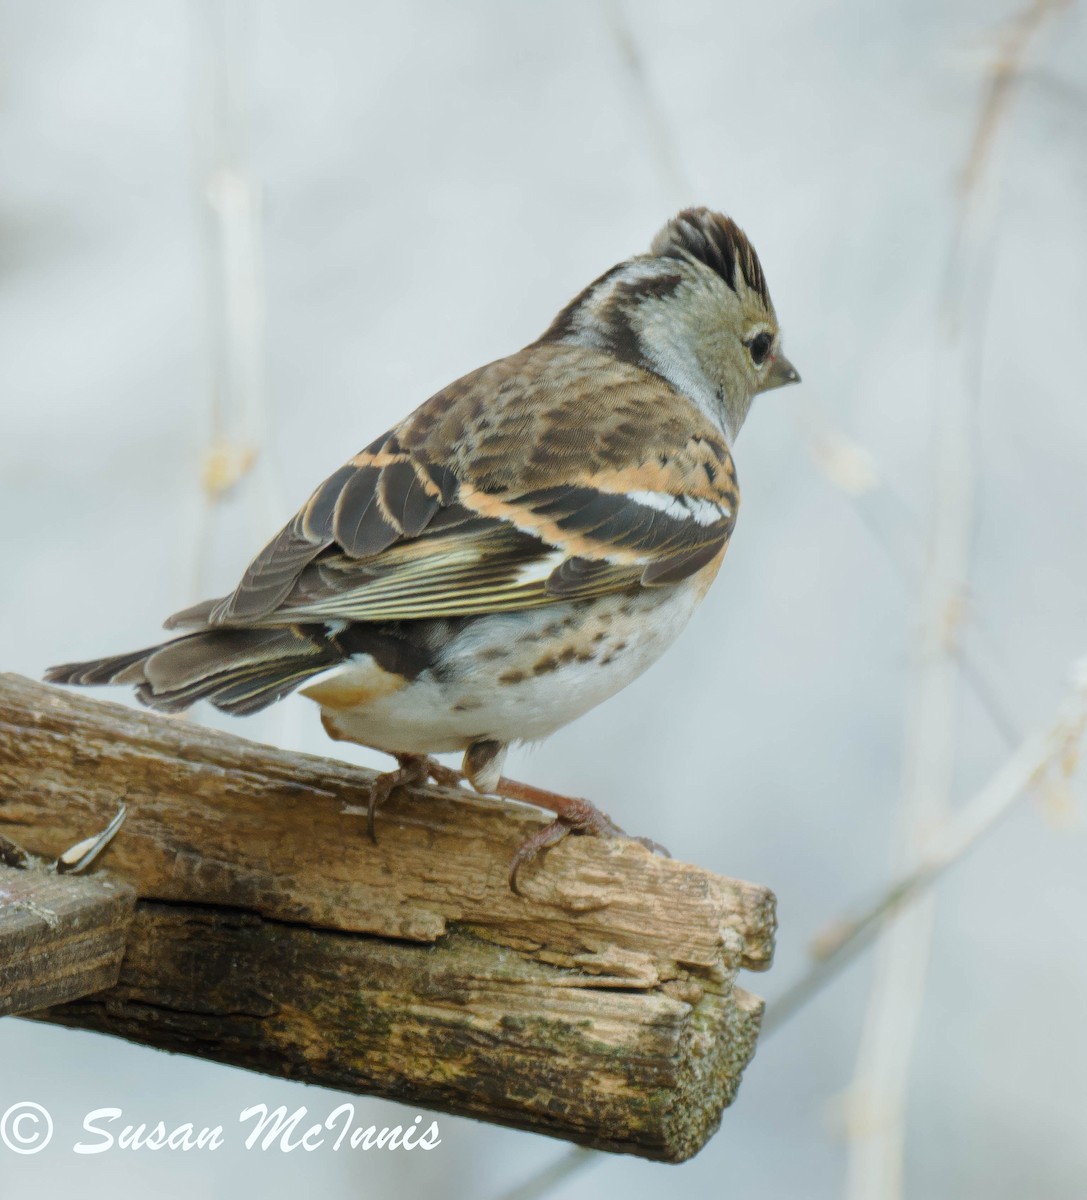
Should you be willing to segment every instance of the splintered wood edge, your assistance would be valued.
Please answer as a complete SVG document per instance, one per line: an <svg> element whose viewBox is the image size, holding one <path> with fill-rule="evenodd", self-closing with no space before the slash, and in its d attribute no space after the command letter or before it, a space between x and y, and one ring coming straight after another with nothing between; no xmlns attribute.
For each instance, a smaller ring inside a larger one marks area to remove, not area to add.
<svg viewBox="0 0 1087 1200"><path fill-rule="evenodd" d="M365 1093L563 1138L596 1148L671 1162L689 1159L713 1135L755 1048L763 1003L739 989L717 992L693 983L645 992L564 987L566 971L505 952L464 932L453 932L434 948L289 926L254 915L141 901L118 987L34 1016L47 1021L121 1036L129 1040L348 1092Z"/></svg>
<svg viewBox="0 0 1087 1200"><path fill-rule="evenodd" d="M136 901L136 891L128 884L103 876L91 877L59 876L43 869L18 869L0 866L0 1015L16 1014L75 999L113 986L117 980Z"/></svg>
<svg viewBox="0 0 1087 1200"><path fill-rule="evenodd" d="M437 941L451 925L621 985L646 987L691 973L727 981L737 968L765 969L771 962L775 922L773 894L765 888L650 854L634 842L570 837L523 873L523 899L510 894L506 879L508 858L541 817L521 806L427 786L394 796L380 814L378 846L365 841L360 822L345 838L343 808L363 804L372 772L337 761L263 746L217 731L49 687L7 673L0 676L0 760L10 781L0 800L0 829L40 852L54 853L109 820L122 796L130 812L125 828L107 853L111 872L130 880L144 898L229 905L290 922L418 941Z"/></svg>

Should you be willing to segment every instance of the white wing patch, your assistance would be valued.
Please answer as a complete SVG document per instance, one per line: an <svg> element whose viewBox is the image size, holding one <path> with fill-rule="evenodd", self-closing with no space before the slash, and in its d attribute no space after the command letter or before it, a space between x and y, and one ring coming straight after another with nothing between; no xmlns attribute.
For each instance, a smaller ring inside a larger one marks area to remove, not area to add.
<svg viewBox="0 0 1087 1200"><path fill-rule="evenodd" d="M697 523L704 526L709 526L732 515L731 510L724 506L701 498L686 496L683 499L684 504L691 510L691 514Z"/></svg>
<svg viewBox="0 0 1087 1200"><path fill-rule="evenodd" d="M731 512L725 507L704 499L687 496L678 496L668 493L652 491L627 492L629 499L644 506L652 508L678 520L687 520L692 519L701 526L708 526L730 516Z"/></svg>
<svg viewBox="0 0 1087 1200"><path fill-rule="evenodd" d="M520 567L515 581L517 586L524 586L546 581L550 576L567 558L567 553L563 550L555 550L542 559L537 559L524 564Z"/></svg>

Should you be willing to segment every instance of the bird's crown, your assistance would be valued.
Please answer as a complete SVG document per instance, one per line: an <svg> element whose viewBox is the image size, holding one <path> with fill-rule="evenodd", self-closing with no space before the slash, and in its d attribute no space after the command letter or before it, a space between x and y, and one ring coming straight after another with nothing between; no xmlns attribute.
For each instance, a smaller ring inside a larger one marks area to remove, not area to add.
<svg viewBox="0 0 1087 1200"><path fill-rule="evenodd" d="M747 287L757 293L770 308L771 304L764 274L756 252L745 234L734 221L705 207L695 207L683 210L666 224L653 240L650 251L653 256L694 259L715 271L733 291L738 291L737 270Z"/></svg>

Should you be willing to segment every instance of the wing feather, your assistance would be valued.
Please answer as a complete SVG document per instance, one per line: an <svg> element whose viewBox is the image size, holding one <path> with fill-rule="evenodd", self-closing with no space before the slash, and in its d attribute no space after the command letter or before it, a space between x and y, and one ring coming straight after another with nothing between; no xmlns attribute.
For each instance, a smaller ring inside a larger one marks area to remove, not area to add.
<svg viewBox="0 0 1087 1200"><path fill-rule="evenodd" d="M386 622L509 611L638 587L671 585L699 571L722 553L732 532L739 498L731 456L714 428L662 380L582 347L534 347L455 383L328 478L283 530L256 556L232 595L179 613L170 622L190 626L276 626L301 621ZM598 392L612 391L608 403L571 403L572 385L558 370L581 372ZM547 350L548 361L518 377L518 359Z"/></svg>

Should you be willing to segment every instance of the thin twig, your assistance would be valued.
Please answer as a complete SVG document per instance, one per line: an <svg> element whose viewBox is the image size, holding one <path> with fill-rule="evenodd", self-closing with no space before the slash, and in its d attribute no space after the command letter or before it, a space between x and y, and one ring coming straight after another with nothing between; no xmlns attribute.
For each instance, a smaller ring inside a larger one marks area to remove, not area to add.
<svg viewBox="0 0 1087 1200"><path fill-rule="evenodd" d="M1074 690L1051 727L1029 736L981 789L949 818L918 861L897 878L871 905L833 927L814 947L816 961L809 971L767 1007L761 1030L764 1037L776 1030L871 943L880 926L931 887L949 868L959 861L1009 812L1016 802L1026 796L1055 768L1067 779L1076 766L1076 753L1087 729L1087 668L1080 666Z"/></svg>
<svg viewBox="0 0 1087 1200"><path fill-rule="evenodd" d="M537 1200L590 1165L605 1158L602 1152L581 1147L574 1147L537 1171L521 1184L500 1195L499 1200Z"/></svg>
<svg viewBox="0 0 1087 1200"><path fill-rule="evenodd" d="M695 190L677 147L674 133L651 84L648 69L639 44L628 23L625 10L620 0L603 0L603 9L616 50L625 70L635 101L641 109L643 122L659 176L677 206L692 204Z"/></svg>
<svg viewBox="0 0 1087 1200"><path fill-rule="evenodd" d="M1045 20L1062 9L1070 7L1070 0L1035 0L1008 24L999 50L992 65L971 149L960 179L962 195L968 196L974 192L992 152L993 144L1015 90L1022 77L1024 60L1030 43Z"/></svg>
<svg viewBox="0 0 1087 1200"><path fill-rule="evenodd" d="M243 0L191 0L190 9L194 65L192 96L196 144L211 428L202 463L203 516L195 553L196 592L203 592L213 517L218 505L249 475L259 460L264 433L265 407L263 331L264 305L260 209L262 193L248 165L246 124L248 101L244 62L249 11Z"/></svg>
<svg viewBox="0 0 1087 1200"><path fill-rule="evenodd" d="M975 504L977 379L980 336L967 345L962 334L968 320L986 308L990 239L985 218L992 214L993 200L980 186L994 143L997 117L1006 112L1009 83L1020 76L1027 39L1037 26L1038 10L1050 7L1036 2L999 59L976 127L963 184L943 291L934 383L935 466L928 560L921 593L922 619L918 640L917 671L911 692L905 737L903 793L897 839L901 870L924 876L928 843L948 812L956 755L956 725L959 679L955 650L963 622ZM880 932L873 980L850 1097L849 1146L846 1193L850 1200L897 1200L903 1190L906 1103L913 1047L925 992L935 912L935 894L926 889L922 902ZM969 303L981 291L980 302Z"/></svg>
<svg viewBox="0 0 1087 1200"><path fill-rule="evenodd" d="M194 128L209 414L207 435L201 459L198 502L191 545L191 598L198 601L223 583L215 570L219 550L226 550L239 570L232 539L241 531L244 551L267 537L282 523L285 513L276 457L270 443L265 344L265 297L261 181L251 162L248 133L250 98L248 72L255 8L250 0L189 0L192 71L190 102ZM266 739L290 741L298 710L282 704L261 718ZM242 504L232 513L225 502L237 495Z"/></svg>

